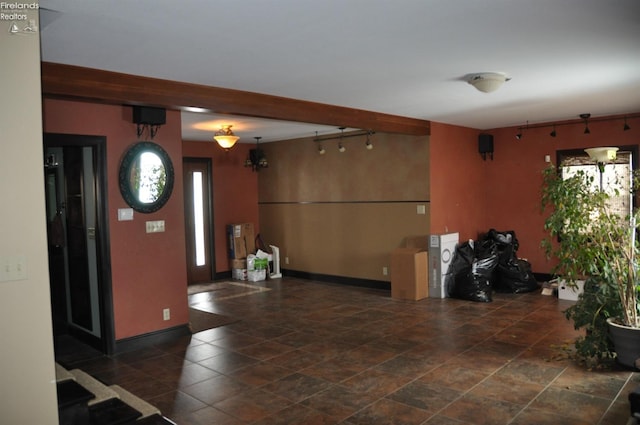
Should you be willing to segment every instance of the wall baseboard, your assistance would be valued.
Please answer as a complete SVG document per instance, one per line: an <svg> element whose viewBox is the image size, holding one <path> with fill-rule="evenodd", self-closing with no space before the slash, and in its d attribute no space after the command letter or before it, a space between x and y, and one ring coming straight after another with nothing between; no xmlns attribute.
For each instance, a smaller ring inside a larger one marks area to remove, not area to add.
<svg viewBox="0 0 640 425"><path fill-rule="evenodd" d="M382 281L367 279L355 278L339 276L320 274L306 272L286 269L283 269L282 272L285 276L332 283L376 289L387 290L391 290L391 283L388 281Z"/></svg>
<svg viewBox="0 0 640 425"><path fill-rule="evenodd" d="M115 354L118 354L142 348L145 348L151 345L157 344L174 340L181 337L191 334L188 324L184 324L173 327L148 333L118 340L115 342Z"/></svg>

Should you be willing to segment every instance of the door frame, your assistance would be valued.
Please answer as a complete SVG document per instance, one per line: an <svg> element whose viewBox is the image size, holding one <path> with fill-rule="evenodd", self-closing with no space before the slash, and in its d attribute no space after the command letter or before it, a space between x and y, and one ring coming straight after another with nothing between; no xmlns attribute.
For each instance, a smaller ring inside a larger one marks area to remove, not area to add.
<svg viewBox="0 0 640 425"><path fill-rule="evenodd" d="M98 264L97 268L100 317L100 338L87 334L78 330L74 332L74 336L84 340L99 349L106 354L113 354L115 350L115 333L113 307L112 279L110 249L110 235L108 215L108 192L106 136L84 135L57 133L43 133L44 149L48 148L69 146L76 147L92 147L94 151L94 166L96 213L96 242Z"/></svg>
<svg viewBox="0 0 640 425"><path fill-rule="evenodd" d="M207 163L204 190L208 193L206 207L210 222L208 227L209 249L209 259L211 266L211 274L210 279L215 281L216 271L216 264L214 218L213 201L212 168L212 162L211 158L205 157L182 157L183 164L191 162ZM189 260L187 257L187 267L189 267ZM185 215L185 221L187 220L186 213ZM184 184L186 184L186 179L184 179ZM187 226L185 222L185 232ZM189 242L186 238L184 242Z"/></svg>

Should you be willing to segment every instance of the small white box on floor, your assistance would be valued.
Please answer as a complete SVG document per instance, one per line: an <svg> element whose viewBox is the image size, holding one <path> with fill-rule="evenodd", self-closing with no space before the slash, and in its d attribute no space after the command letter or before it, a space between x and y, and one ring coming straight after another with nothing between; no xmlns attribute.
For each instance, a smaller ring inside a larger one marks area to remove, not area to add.
<svg viewBox="0 0 640 425"><path fill-rule="evenodd" d="M247 280L251 282L254 282L266 280L266 269L263 269L259 270L248 270L247 273Z"/></svg>
<svg viewBox="0 0 640 425"><path fill-rule="evenodd" d="M570 286L567 281L560 279L558 282L558 298L564 300L577 301L579 296L584 290L584 280L579 280L575 282L575 286L572 285Z"/></svg>

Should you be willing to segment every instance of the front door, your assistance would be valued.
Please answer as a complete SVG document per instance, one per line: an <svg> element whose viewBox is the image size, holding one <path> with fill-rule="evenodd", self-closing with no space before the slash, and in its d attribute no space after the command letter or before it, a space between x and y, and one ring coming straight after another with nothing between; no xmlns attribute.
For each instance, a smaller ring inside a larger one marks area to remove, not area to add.
<svg viewBox="0 0 640 425"><path fill-rule="evenodd" d="M186 245L187 261L187 272L188 284L212 281L214 274L213 262L214 256L212 228L211 197L211 163L210 159L194 158L185 158L183 162L183 171L185 210Z"/></svg>
<svg viewBox="0 0 640 425"><path fill-rule="evenodd" d="M49 262L51 289L51 302L55 335L69 334L108 354L114 346L113 336L110 275L109 265L108 234L106 220L106 179L104 155L105 137L52 134L45 134L45 179L48 232Z"/></svg>

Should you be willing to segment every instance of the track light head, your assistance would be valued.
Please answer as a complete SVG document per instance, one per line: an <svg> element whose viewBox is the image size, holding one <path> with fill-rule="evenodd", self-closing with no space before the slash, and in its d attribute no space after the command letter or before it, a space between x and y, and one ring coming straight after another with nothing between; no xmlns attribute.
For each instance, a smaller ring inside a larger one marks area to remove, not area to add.
<svg viewBox="0 0 640 425"><path fill-rule="evenodd" d="M523 136L522 132L520 131L515 135L517 136L515 136L517 140L521 140Z"/></svg>
<svg viewBox="0 0 640 425"><path fill-rule="evenodd" d="M318 152L320 155L324 155L326 152L326 151L321 144L320 146L319 144L318 148Z"/></svg>
<svg viewBox="0 0 640 425"><path fill-rule="evenodd" d="M625 116L624 121L623 131L627 131L630 130L631 127L629 126L627 122L627 118Z"/></svg>
<svg viewBox="0 0 640 425"><path fill-rule="evenodd" d="M338 146L338 149L340 153L342 153L346 151L346 149L342 143L341 141Z"/></svg>
<svg viewBox="0 0 640 425"><path fill-rule="evenodd" d="M553 129L550 134L551 137L555 138L557 135L556 130L554 125Z"/></svg>

